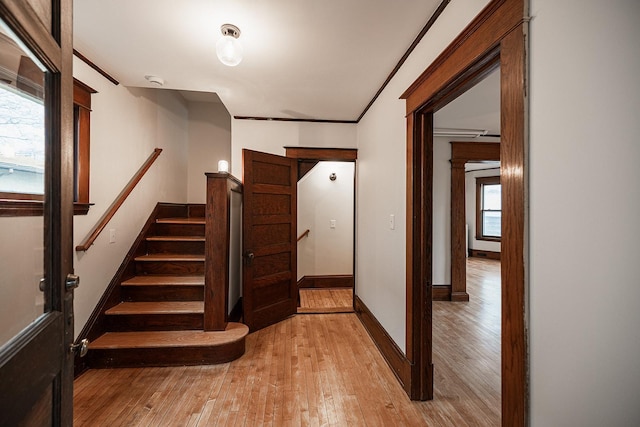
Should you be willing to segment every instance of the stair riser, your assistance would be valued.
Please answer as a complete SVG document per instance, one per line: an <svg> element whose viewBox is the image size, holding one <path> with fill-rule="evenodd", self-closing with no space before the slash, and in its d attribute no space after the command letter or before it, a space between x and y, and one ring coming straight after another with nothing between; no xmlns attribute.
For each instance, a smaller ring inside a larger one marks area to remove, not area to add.
<svg viewBox="0 0 640 427"><path fill-rule="evenodd" d="M204 290L203 286L193 285L195 286L171 286L167 285L163 286L123 286L122 289L123 300L139 302L146 301L203 301L204 294Z"/></svg>
<svg viewBox="0 0 640 427"><path fill-rule="evenodd" d="M155 233L153 234L160 236L164 235L175 236L205 236L205 224L174 224L156 223L155 226Z"/></svg>
<svg viewBox="0 0 640 427"><path fill-rule="evenodd" d="M136 261L136 274L155 274L178 275L197 275L204 274L204 261L172 261L168 262L156 261Z"/></svg>
<svg viewBox="0 0 640 427"><path fill-rule="evenodd" d="M112 350L96 349L91 349L87 356L87 364L93 368L114 368L160 366L173 366L219 364L230 362L242 356L245 351L245 339L217 347L199 347L136 349L116 349Z"/></svg>
<svg viewBox="0 0 640 427"><path fill-rule="evenodd" d="M189 211L188 216L191 217L196 217L203 218L205 217L206 205L202 204L203 205L189 205L188 210Z"/></svg>
<svg viewBox="0 0 640 427"><path fill-rule="evenodd" d="M203 329L203 314L191 313L183 314L123 315L108 315L107 320L108 330L116 332L133 331L190 330L199 330Z"/></svg>
<svg viewBox="0 0 640 427"><path fill-rule="evenodd" d="M147 252L150 254L190 254L203 255L205 250L205 241L187 242L165 241L147 241Z"/></svg>

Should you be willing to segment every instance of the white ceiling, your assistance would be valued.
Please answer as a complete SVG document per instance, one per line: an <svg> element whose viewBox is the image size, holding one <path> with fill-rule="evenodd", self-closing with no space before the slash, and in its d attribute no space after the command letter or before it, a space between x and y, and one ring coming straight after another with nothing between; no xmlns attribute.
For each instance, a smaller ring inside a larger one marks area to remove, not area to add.
<svg viewBox="0 0 640 427"><path fill-rule="evenodd" d="M268 0L107 0L75 0L74 5L74 48L127 86L152 87L143 77L150 74L162 77L165 81L164 88L191 91L217 93L232 115L318 119L356 120L438 6L442 0ZM225 23L237 25L241 31L240 39L244 48L244 59L236 68L221 65L215 54L215 43L221 35L220 26Z"/></svg>
<svg viewBox="0 0 640 427"><path fill-rule="evenodd" d="M500 73L498 68L479 83L448 104L444 107L436 112L434 116L434 128L461 129L479 129L487 130L489 134L500 135Z"/></svg>

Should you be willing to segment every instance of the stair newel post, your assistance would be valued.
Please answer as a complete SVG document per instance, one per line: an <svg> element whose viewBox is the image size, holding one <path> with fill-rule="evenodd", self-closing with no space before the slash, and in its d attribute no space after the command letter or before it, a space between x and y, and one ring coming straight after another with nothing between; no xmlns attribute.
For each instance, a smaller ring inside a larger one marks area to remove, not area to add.
<svg viewBox="0 0 640 427"><path fill-rule="evenodd" d="M242 184L234 177L227 173L206 173L207 181L206 209L205 214L205 279L204 302L204 331L225 330L228 322L230 265L231 225L231 192L233 191L241 193Z"/></svg>

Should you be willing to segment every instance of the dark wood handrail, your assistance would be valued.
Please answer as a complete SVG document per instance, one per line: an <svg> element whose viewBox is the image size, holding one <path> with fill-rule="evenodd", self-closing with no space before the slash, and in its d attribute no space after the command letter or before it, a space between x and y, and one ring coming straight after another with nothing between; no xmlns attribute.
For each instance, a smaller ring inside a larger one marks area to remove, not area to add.
<svg viewBox="0 0 640 427"><path fill-rule="evenodd" d="M126 186L114 201L89 234L80 245L76 246L75 251L87 251L93 244L98 236L104 229L108 223L122 205L126 199L131 193L135 187L158 157L163 150L159 148L155 148L153 152Z"/></svg>
<svg viewBox="0 0 640 427"><path fill-rule="evenodd" d="M310 232L309 228L308 230L307 228L297 239L298 242L303 238L308 236Z"/></svg>

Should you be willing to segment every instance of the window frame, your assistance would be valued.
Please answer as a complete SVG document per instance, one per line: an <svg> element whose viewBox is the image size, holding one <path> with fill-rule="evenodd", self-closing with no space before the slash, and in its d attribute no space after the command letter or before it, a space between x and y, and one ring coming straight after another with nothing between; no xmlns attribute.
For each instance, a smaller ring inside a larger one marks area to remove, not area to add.
<svg viewBox="0 0 640 427"><path fill-rule="evenodd" d="M484 236L483 223L483 212L485 211L483 208L483 187L486 185L494 185L501 184L500 180L500 176L492 176L488 177L476 177L476 233L475 239L478 240L498 242L501 242L501 237L489 236ZM494 210L489 210L493 212L499 212ZM502 209L498 211L502 213Z"/></svg>
<svg viewBox="0 0 640 427"><path fill-rule="evenodd" d="M73 103L74 111L74 215L86 215L91 205L89 201L90 173L90 127L91 95L98 92L75 78L74 79Z"/></svg>
<svg viewBox="0 0 640 427"><path fill-rule="evenodd" d="M89 202L90 164L90 127L91 95L98 92L89 86L74 78L73 102L74 116L74 215L86 215L93 204ZM43 216L44 196L35 194L0 192L0 217L33 216Z"/></svg>

